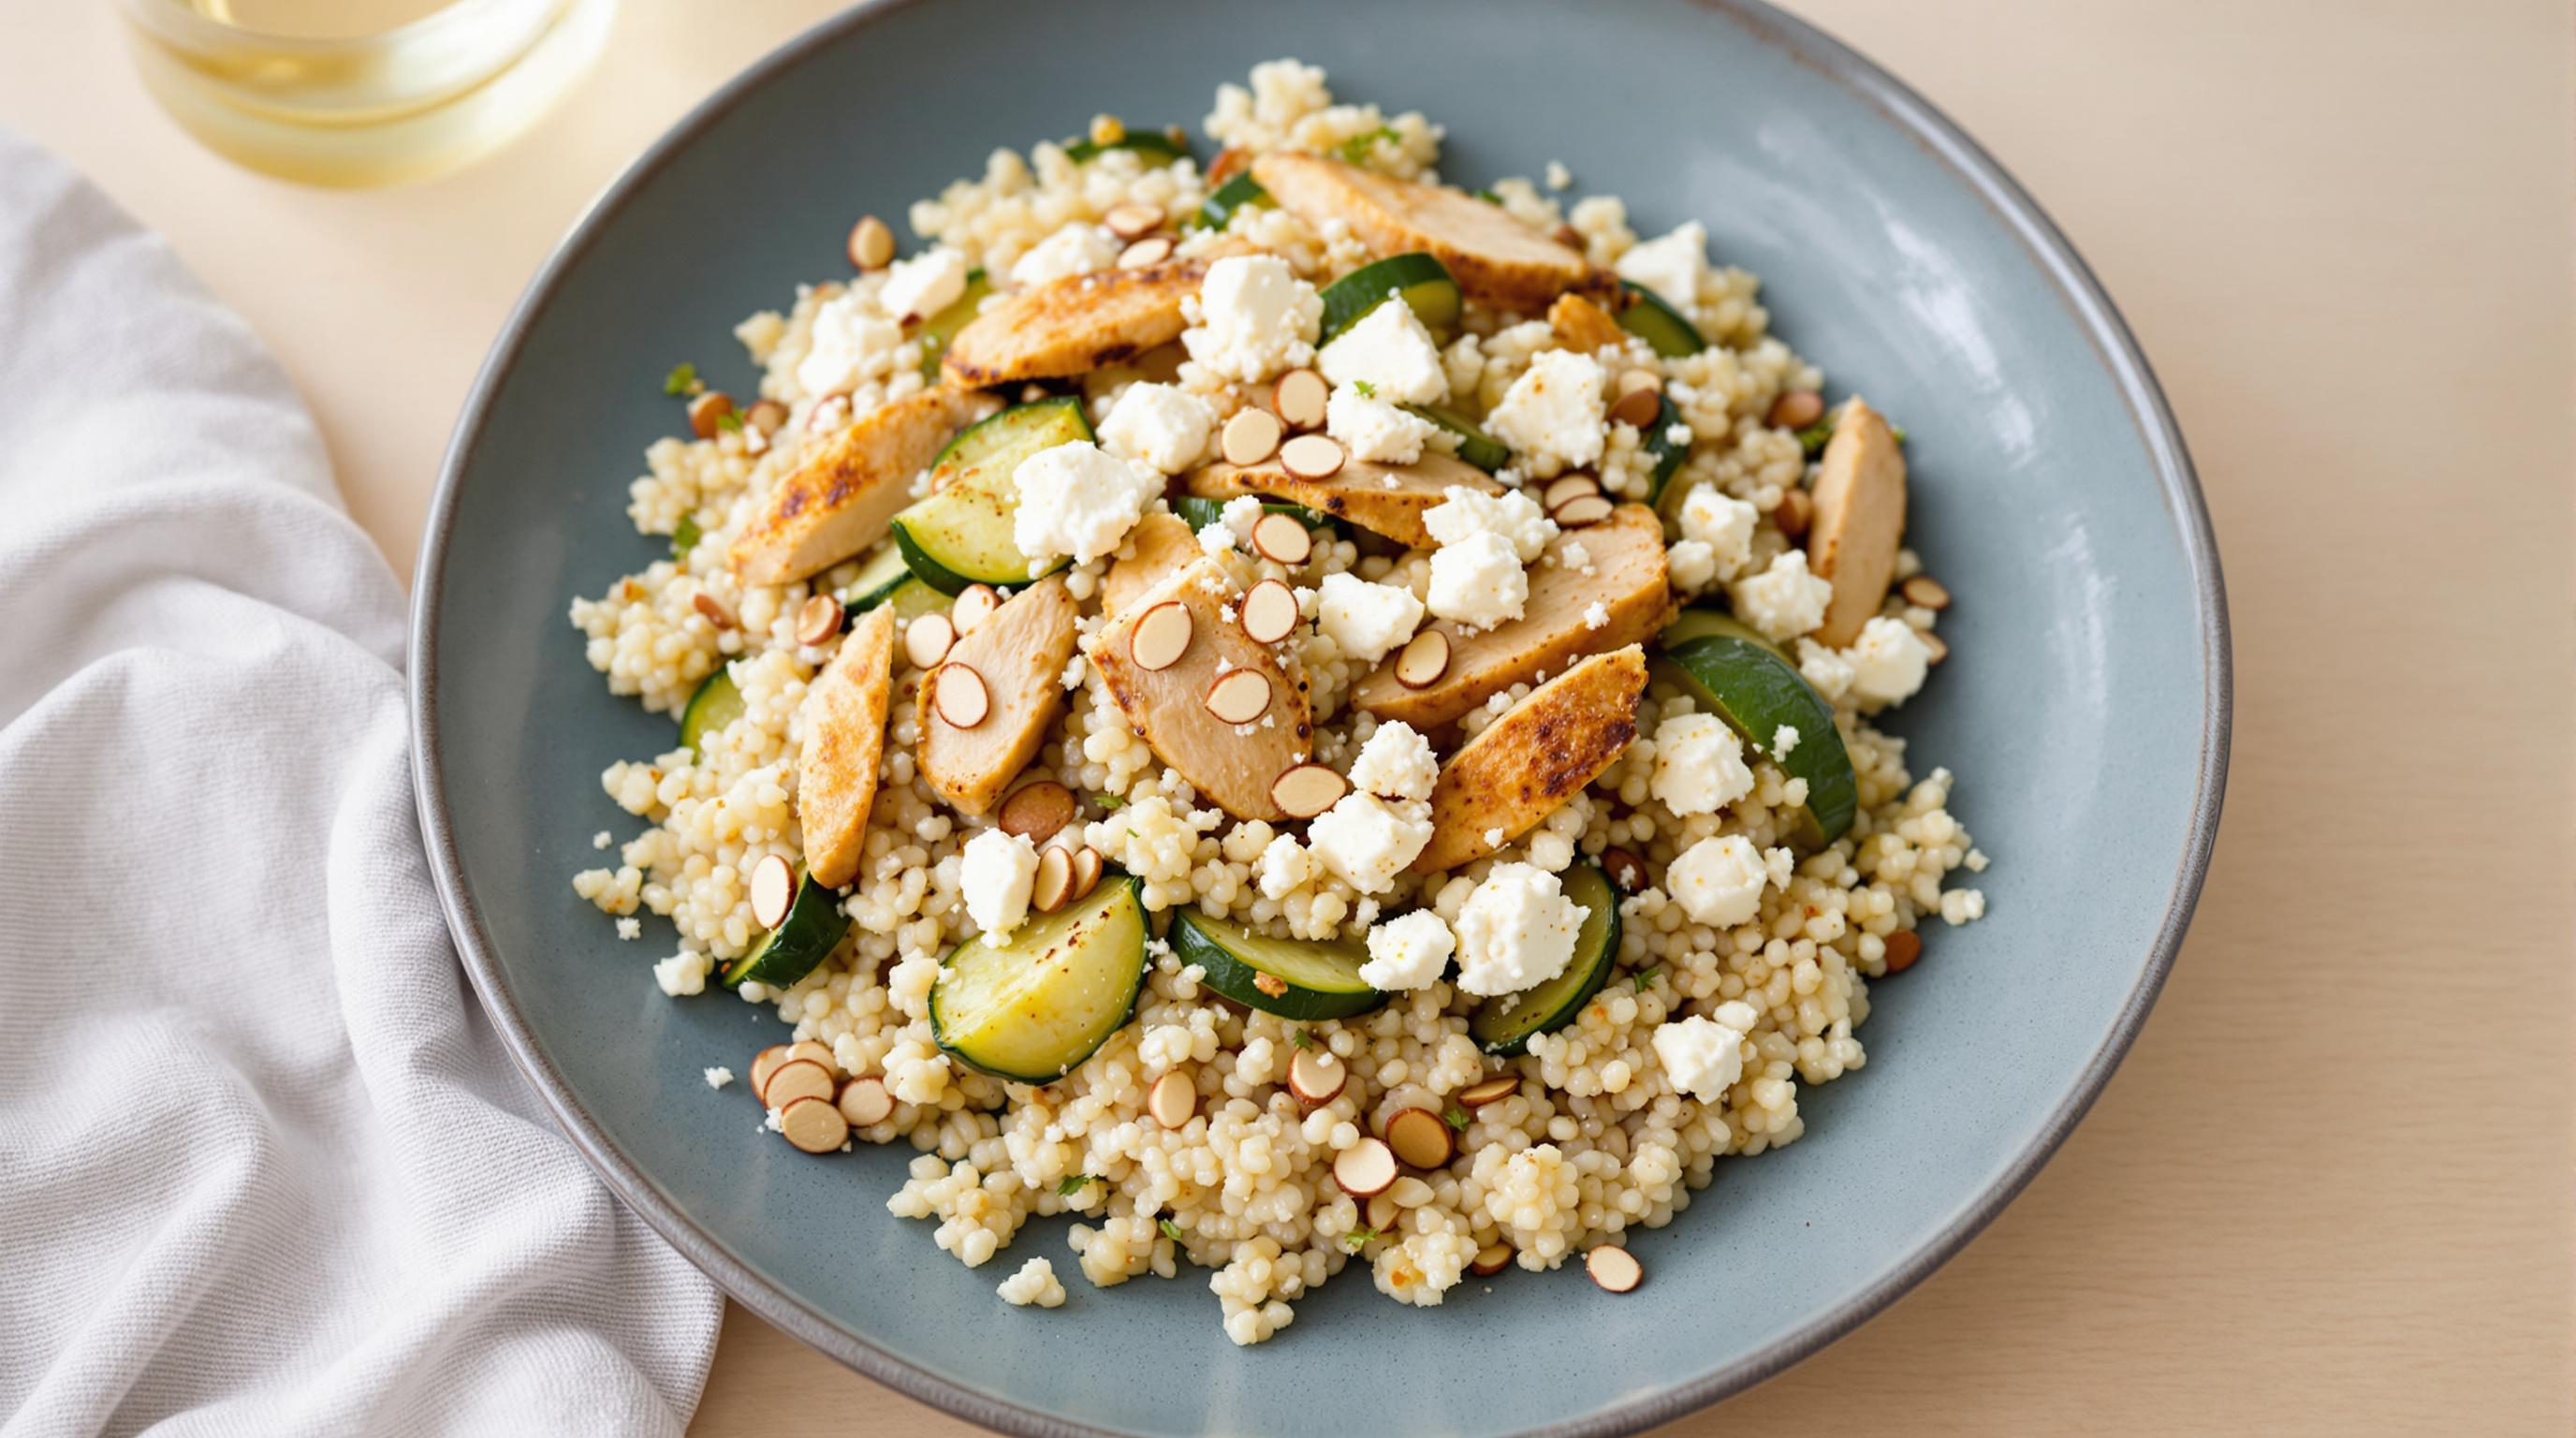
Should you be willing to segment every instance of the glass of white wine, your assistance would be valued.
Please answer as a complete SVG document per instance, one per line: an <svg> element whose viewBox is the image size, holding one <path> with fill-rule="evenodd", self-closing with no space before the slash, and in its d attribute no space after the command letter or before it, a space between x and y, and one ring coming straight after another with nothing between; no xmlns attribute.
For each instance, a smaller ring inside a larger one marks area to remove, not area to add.
<svg viewBox="0 0 2576 1438"><path fill-rule="evenodd" d="M142 78L159 103L206 146L247 167L307 183L354 187L422 180L474 162L527 130L584 74L604 43L616 0L118 0Z"/></svg>

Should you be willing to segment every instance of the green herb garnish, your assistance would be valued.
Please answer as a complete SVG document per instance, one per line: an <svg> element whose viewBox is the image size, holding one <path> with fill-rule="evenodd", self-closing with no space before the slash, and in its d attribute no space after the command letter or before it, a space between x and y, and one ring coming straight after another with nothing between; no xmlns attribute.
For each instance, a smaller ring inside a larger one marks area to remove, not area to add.
<svg viewBox="0 0 2576 1438"><path fill-rule="evenodd" d="M1374 398L1376 394L1376 388L1372 383L1365 380L1354 380L1352 387L1362 396L1368 398Z"/></svg>
<svg viewBox="0 0 2576 1438"><path fill-rule="evenodd" d="M1345 162L1356 165L1364 163L1372 154L1377 143L1382 140L1400 142L1401 136L1392 126L1381 125L1372 130L1346 140L1338 148L1338 154Z"/></svg>
<svg viewBox="0 0 2576 1438"><path fill-rule="evenodd" d="M1108 793L1100 793L1092 796L1093 802L1105 812L1113 812L1122 807L1127 802L1124 796Z"/></svg>
<svg viewBox="0 0 2576 1438"><path fill-rule="evenodd" d="M1301 1028L1291 1030L1291 1040L1296 1047L1302 1050L1312 1050L1315 1046L1315 1041L1307 1029Z"/></svg>
<svg viewBox="0 0 2576 1438"><path fill-rule="evenodd" d="M1343 1235L1342 1242L1355 1254L1368 1243L1382 1236L1378 1230L1363 1225Z"/></svg>
<svg viewBox="0 0 2576 1438"><path fill-rule="evenodd" d="M1444 1122L1454 1130L1463 1132L1470 1122L1469 1113L1462 1107L1453 1103L1445 1109L1441 1116Z"/></svg>
<svg viewBox="0 0 2576 1438"><path fill-rule="evenodd" d="M1168 1217L1158 1219L1158 1225L1162 1233L1177 1245L1185 1245L1186 1241L1183 1232L1175 1222Z"/></svg>
<svg viewBox="0 0 2576 1438"><path fill-rule="evenodd" d="M1480 189L1473 192L1473 197L1477 199L1496 206L1502 206L1503 200L1497 193L1490 189Z"/></svg>
<svg viewBox="0 0 2576 1438"><path fill-rule="evenodd" d="M745 426L741 412L730 410L716 419L716 427L721 431L739 431Z"/></svg>
<svg viewBox="0 0 2576 1438"><path fill-rule="evenodd" d="M1098 1176L1082 1173L1077 1173L1060 1180L1056 1190L1060 1197L1071 1198L1087 1185L1101 1181Z"/></svg>
<svg viewBox="0 0 2576 1438"><path fill-rule="evenodd" d="M671 552L674 559L685 559L702 537L702 530L693 515L686 515L677 523L671 537Z"/></svg>
<svg viewBox="0 0 2576 1438"><path fill-rule="evenodd" d="M1821 454L1831 437L1835 422L1833 416L1829 415L1817 423L1795 433L1805 455L1811 458Z"/></svg>
<svg viewBox="0 0 2576 1438"><path fill-rule="evenodd" d="M1636 992L1642 993L1651 983L1660 971L1660 965L1651 965L1646 968L1638 971L1632 977L1633 985Z"/></svg>
<svg viewBox="0 0 2576 1438"><path fill-rule="evenodd" d="M693 364L684 362L672 368L666 376L662 389L666 395L675 397L687 395L697 388L699 381Z"/></svg>

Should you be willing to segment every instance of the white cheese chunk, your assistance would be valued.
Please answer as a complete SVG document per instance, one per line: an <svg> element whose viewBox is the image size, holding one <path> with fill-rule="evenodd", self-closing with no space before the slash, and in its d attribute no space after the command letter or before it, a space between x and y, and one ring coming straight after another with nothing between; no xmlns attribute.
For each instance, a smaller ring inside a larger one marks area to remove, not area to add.
<svg viewBox="0 0 2576 1438"><path fill-rule="evenodd" d="M1435 912L1424 909L1411 911L1372 927L1367 937L1368 961L1361 966L1360 977L1370 986L1386 992L1422 989L1439 980L1456 948L1455 936Z"/></svg>
<svg viewBox="0 0 2576 1438"><path fill-rule="evenodd" d="M1761 896L1771 876L1762 854L1750 840L1738 834L1702 839L1668 865L1667 884L1673 898L1694 922L1721 928L1733 928L1752 920L1759 911Z"/></svg>
<svg viewBox="0 0 2576 1438"><path fill-rule="evenodd" d="M1380 397L1371 397L1350 384L1334 388L1327 404L1327 431L1355 460L1392 465L1408 465L1415 462L1438 427Z"/></svg>
<svg viewBox="0 0 2576 1438"><path fill-rule="evenodd" d="M1396 403L1430 404L1440 402L1448 393L1447 373L1441 352L1424 325L1408 304L1397 298L1381 303L1323 347L1316 363L1327 379L1338 386L1369 385L1377 398Z"/></svg>
<svg viewBox="0 0 2576 1438"><path fill-rule="evenodd" d="M1111 453L1152 468L1166 475L1178 474L1196 466L1204 454L1215 423L1214 411L1205 400L1175 385L1139 381L1126 387L1097 428L1102 446Z"/></svg>
<svg viewBox="0 0 2576 1438"><path fill-rule="evenodd" d="M1914 628L1900 619L1883 616L1870 618L1843 657L1852 670L1851 692L1866 704L1885 706L1903 702L1921 689L1927 677L1931 651Z"/></svg>
<svg viewBox="0 0 2576 1438"><path fill-rule="evenodd" d="M1529 591L1527 575L1509 538L1493 531L1480 531L1457 543L1443 545L1432 555L1427 606L1432 615L1478 629L1489 629L1522 616Z"/></svg>
<svg viewBox="0 0 2576 1438"><path fill-rule="evenodd" d="M1347 776L1356 789L1390 798L1429 800L1438 777L1438 764L1428 739L1403 721L1390 721L1381 724L1364 743Z"/></svg>
<svg viewBox="0 0 2576 1438"><path fill-rule="evenodd" d="M1517 560L1524 565L1535 562L1561 531L1529 493L1517 489L1489 495L1460 485L1445 489L1443 502L1424 512L1423 523L1434 540L1443 545L1456 544L1481 531L1499 534L1510 542Z"/></svg>
<svg viewBox="0 0 2576 1438"><path fill-rule="evenodd" d="M1737 999L1719 1004L1713 1016L1694 1016L1664 1023L1652 1034L1651 1043L1675 1090L1709 1104L1721 1104L1742 1073L1743 1043L1758 1017L1751 1006Z"/></svg>
<svg viewBox="0 0 2576 1438"><path fill-rule="evenodd" d="M1756 779L1744 759L1741 740L1722 720L1710 714L1688 714L1665 720L1655 730L1651 794L1677 816L1710 814L1752 792Z"/></svg>
<svg viewBox="0 0 2576 1438"><path fill-rule="evenodd" d="M1262 852L1256 867L1256 882L1263 896L1275 902L1282 899L1311 880L1316 872L1312 857L1293 835L1281 834L1273 838Z"/></svg>
<svg viewBox="0 0 2576 1438"><path fill-rule="evenodd" d="M1793 548L1776 555L1763 573L1740 579L1732 587L1734 613L1773 641L1785 641L1813 630L1821 623L1833 592L1830 582L1809 573L1806 552Z"/></svg>
<svg viewBox="0 0 2576 1438"><path fill-rule="evenodd" d="M956 248L940 245L910 259L894 262L878 294L879 307L889 318L905 322L932 317L962 297L972 268L966 256Z"/></svg>
<svg viewBox="0 0 2576 1438"><path fill-rule="evenodd" d="M711 965L710 956L699 952L684 950L655 964L653 970L656 983L665 994L673 997L692 996L702 993Z"/></svg>
<svg viewBox="0 0 2576 1438"><path fill-rule="evenodd" d="M1740 574L1750 557L1750 546L1760 512L1751 504L1728 495L1711 484L1703 484L1692 490L1683 503L1678 520L1683 539L1708 545L1718 578L1731 579Z"/></svg>
<svg viewBox="0 0 2576 1438"><path fill-rule="evenodd" d="M1314 286L1299 278L1285 261L1269 254L1225 257L1212 264L1199 293L1185 302L1184 311L1191 324L1181 338L1191 360L1223 378L1254 384L1286 369L1312 362L1323 306Z"/></svg>
<svg viewBox="0 0 2576 1438"><path fill-rule="evenodd" d="M1314 859L1362 895L1384 893L1428 843L1433 831L1426 802L1386 799L1354 790L1309 824L1308 841Z"/></svg>
<svg viewBox="0 0 2576 1438"><path fill-rule="evenodd" d="M1316 618L1318 630L1333 641L1342 654L1361 664L1374 664L1413 635L1424 618L1423 602L1403 586L1371 583L1345 571L1326 575L1321 583Z"/></svg>
<svg viewBox="0 0 2576 1438"><path fill-rule="evenodd" d="M1035 847L1027 837L992 828L979 833L964 846L959 883L969 916L990 944L1000 945L1025 920L1039 862Z"/></svg>
<svg viewBox="0 0 2576 1438"><path fill-rule="evenodd" d="M1013 524L1014 544L1034 563L1065 555L1082 564L1114 551L1150 503L1164 491L1164 475L1111 454L1088 442L1075 442L1044 449L1022 461L1012 475L1018 501Z"/></svg>
<svg viewBox="0 0 2576 1438"><path fill-rule="evenodd" d="M1063 278L1110 268L1122 250L1120 244L1104 227L1081 220L1065 224L1020 256L1010 270L1010 280L1015 287L1032 288Z"/></svg>
<svg viewBox="0 0 2576 1438"><path fill-rule="evenodd" d="M1564 469L1595 464L1603 454L1605 401L1602 393L1608 372L1591 357L1564 350L1551 350L1537 354L1488 415L1487 428L1492 435L1532 461L1533 472L1542 479Z"/></svg>
<svg viewBox="0 0 2576 1438"><path fill-rule="evenodd" d="M1717 563L1711 547L1700 541L1686 539L1671 544L1667 554L1668 576L1673 589L1686 595L1695 594L1707 588L1717 577Z"/></svg>
<svg viewBox="0 0 2576 1438"><path fill-rule="evenodd" d="M1498 864L1467 898L1455 927L1460 963L1459 989L1471 995L1488 996L1520 992L1560 975L1572 960L1584 912L1580 905L1562 895L1559 877L1524 862Z"/></svg>
<svg viewBox="0 0 2576 1438"><path fill-rule="evenodd" d="M872 300L852 290L818 306L809 330L809 346L795 370L797 385L808 396L847 392L864 380L889 374L902 337L899 327L874 312Z"/></svg>
<svg viewBox="0 0 2576 1438"><path fill-rule="evenodd" d="M1641 285L1686 313L1696 304L1701 282L1709 270L1706 258L1707 231L1701 223L1691 220L1660 237L1634 245L1615 262L1614 270L1621 278Z"/></svg>
<svg viewBox="0 0 2576 1438"><path fill-rule="evenodd" d="M701 1076L710 1089L721 1090L734 1082L736 1076L729 1067L717 1066L704 1069Z"/></svg>
<svg viewBox="0 0 2576 1438"><path fill-rule="evenodd" d="M1850 690L1855 680L1855 672L1841 651L1834 650L1811 639L1800 639L1798 643L1799 668L1802 677L1828 702L1840 701Z"/></svg>

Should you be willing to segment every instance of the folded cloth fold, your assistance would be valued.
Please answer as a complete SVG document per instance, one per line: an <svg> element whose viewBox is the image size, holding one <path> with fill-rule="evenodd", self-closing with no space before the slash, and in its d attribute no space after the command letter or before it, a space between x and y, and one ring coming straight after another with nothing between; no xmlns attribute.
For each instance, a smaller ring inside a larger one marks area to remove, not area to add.
<svg viewBox="0 0 2576 1438"><path fill-rule="evenodd" d="M407 764L401 586L338 502L317 431L286 378L249 329L197 286L168 250L57 161L0 130L0 670L0 1438L79 1434L678 1433L697 1400L721 1315L714 1288L608 1195L513 1071L454 960L418 836Z"/></svg>

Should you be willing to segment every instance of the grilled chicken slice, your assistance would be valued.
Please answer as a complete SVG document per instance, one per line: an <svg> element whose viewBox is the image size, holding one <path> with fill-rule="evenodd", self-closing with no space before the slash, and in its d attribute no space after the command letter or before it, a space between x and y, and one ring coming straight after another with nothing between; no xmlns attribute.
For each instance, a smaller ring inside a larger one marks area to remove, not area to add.
<svg viewBox="0 0 2576 1438"><path fill-rule="evenodd" d="M1556 337L1565 347L1579 353L1589 354L1606 347L1624 347L1628 336L1611 313L1581 294L1568 293L1559 297L1550 307L1547 318Z"/></svg>
<svg viewBox="0 0 2576 1438"><path fill-rule="evenodd" d="M1061 576L1051 576L1014 595L953 646L945 660L923 679L920 706L919 766L935 790L955 808L971 817L985 815L1035 754L1063 705L1062 675L1075 652L1077 605ZM987 693L987 712L970 727L952 724L939 700L939 687L960 669L971 669Z"/></svg>
<svg viewBox="0 0 2576 1438"><path fill-rule="evenodd" d="M1427 449L1415 463L1398 467L1351 459L1329 478L1306 480L1287 471L1276 457L1245 468L1220 462L1191 473L1186 484L1191 494L1225 499L1246 493L1272 495L1342 519L1416 549L1435 544L1423 523L1423 513L1444 501L1446 489L1459 485L1484 494L1500 493L1501 486L1483 471L1455 457Z"/></svg>
<svg viewBox="0 0 2576 1438"><path fill-rule="evenodd" d="M1131 532L1132 554L1112 562L1102 581L1102 613L1112 617L1127 609L1133 600L1203 555L1190 525L1172 513L1159 511L1144 516Z"/></svg>
<svg viewBox="0 0 2576 1438"><path fill-rule="evenodd" d="M1181 301L1198 290L1214 255L1127 270L1113 269L1066 277L1009 296L983 310L952 339L941 362L950 382L970 388L1076 375L1135 357L1178 338L1185 327Z"/></svg>
<svg viewBox="0 0 2576 1438"><path fill-rule="evenodd" d="M1807 541L1812 572L1832 582L1833 591L1824 620L1814 636L1820 643L1839 648L1853 643L1868 620L1879 613L1893 578L1907 514L1907 470L1902 448L1882 415L1856 396L1842 407L1812 490L1813 512Z"/></svg>
<svg viewBox="0 0 2576 1438"><path fill-rule="evenodd" d="M797 805L808 871L817 882L832 889L848 885L857 875L877 781L890 704L895 612L889 605L866 612L842 640L833 658L808 689L796 717L803 738L798 763Z"/></svg>
<svg viewBox="0 0 2576 1438"><path fill-rule="evenodd" d="M1396 655L1391 655L1354 689L1354 704L1384 720L1401 720L1422 731L1451 722L1497 692L1541 674L1560 672L1577 659L1646 641L1674 614L1660 521L1646 507L1628 503L1600 523L1560 535L1529 573L1530 591L1522 618L1467 637L1449 620L1429 625L1450 635L1451 660L1439 679L1421 690L1407 688L1395 677ZM1608 622L1597 629L1586 622L1585 613L1596 602L1606 611ZM1563 561L1574 546L1580 546L1585 564L1571 568Z"/></svg>
<svg viewBox="0 0 2576 1438"><path fill-rule="evenodd" d="M1311 223L1340 218L1378 255L1427 250L1447 267L1466 297L1503 308L1528 312L1544 312L1557 295L1576 288L1611 293L1616 281L1590 265L1582 253L1510 216L1501 208L1449 188L1404 181L1319 156L1275 151L1255 158L1251 168L1256 181L1281 205Z"/></svg>
<svg viewBox="0 0 2576 1438"><path fill-rule="evenodd" d="M765 495L762 511L739 532L728 551L728 562L745 584L781 584L816 574L883 538L892 516L911 502L910 484L957 431L995 412L1001 406L993 397L951 388L933 388L892 402L861 418L820 446Z"/></svg>
<svg viewBox="0 0 2576 1438"><path fill-rule="evenodd" d="M1208 556L1171 575L1124 607L1088 641L1089 659L1132 727L1167 765L1189 781L1199 794L1239 819L1281 820L1286 817L1270 794L1278 775L1309 757L1312 749L1311 715L1303 678L1287 670L1275 649L1255 642L1220 611L1239 599L1223 559ZM1178 660L1159 670L1147 670L1135 658L1137 627L1165 603L1180 605L1190 616L1189 641ZM1269 683L1268 707L1248 723L1228 723L1208 707L1222 664L1228 676L1249 669Z"/></svg>
<svg viewBox="0 0 2576 1438"><path fill-rule="evenodd" d="M1648 680L1642 646L1632 645L1588 658L1536 689L1460 749L1443 766L1431 799L1433 836L1411 867L1423 873L1455 869L1496 852L1507 842L1533 828L1615 762L1636 737L1636 707Z"/></svg>

